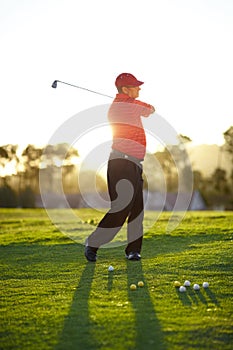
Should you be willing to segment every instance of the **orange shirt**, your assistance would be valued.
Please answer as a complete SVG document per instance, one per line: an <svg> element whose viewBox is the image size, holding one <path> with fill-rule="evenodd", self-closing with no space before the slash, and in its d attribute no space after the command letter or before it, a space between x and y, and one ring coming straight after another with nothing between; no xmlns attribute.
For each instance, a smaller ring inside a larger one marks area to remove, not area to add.
<svg viewBox="0 0 233 350"><path fill-rule="evenodd" d="M109 110L108 114L108 118L112 129L113 139L112 148L121 152L139 159L144 159L146 151L146 137L144 129L142 124L141 117L148 117L154 110L151 105L132 98L127 95L122 93L123 94L117 94Z"/></svg>

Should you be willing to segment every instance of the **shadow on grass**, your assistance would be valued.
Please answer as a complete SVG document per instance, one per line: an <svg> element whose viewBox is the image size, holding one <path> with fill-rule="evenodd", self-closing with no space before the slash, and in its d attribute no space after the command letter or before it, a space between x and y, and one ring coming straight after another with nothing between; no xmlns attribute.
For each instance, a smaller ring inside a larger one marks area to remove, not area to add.
<svg viewBox="0 0 233 350"><path fill-rule="evenodd" d="M108 283L107 288L109 292L111 291L113 287L113 283L114 271L110 272L108 272Z"/></svg>
<svg viewBox="0 0 233 350"><path fill-rule="evenodd" d="M214 242L222 242L223 240L227 240L229 235L225 234L226 235L220 234L204 234L182 235L183 234L177 235L168 235L170 234L163 235L159 235L147 233L146 232L143 243L143 248L146 252L147 258L153 258L157 255L165 254L170 253L176 253L183 252L187 250L194 250L198 248L203 244L206 244ZM155 250L154 248L158 248Z"/></svg>
<svg viewBox="0 0 233 350"><path fill-rule="evenodd" d="M199 303L206 305L207 307L209 303L216 304L214 305L220 306L219 302L218 302L216 297L214 293L210 290L210 288L204 290L204 294L202 291L203 290L195 291L189 287L187 287L187 291L184 293L179 292L179 290L177 287L177 294L179 298L183 305L192 307L190 306L201 304Z"/></svg>
<svg viewBox="0 0 233 350"><path fill-rule="evenodd" d="M136 332L135 345L134 349L141 350L155 350L165 350L166 348L163 337L161 326L155 312L153 304L151 300L149 291L146 283L145 283L143 271L141 262L137 262L127 261L128 294L128 298L132 305L135 315L135 328ZM143 288L139 288L135 291L130 291L130 284L137 284L138 281L144 281L145 284Z"/></svg>
<svg viewBox="0 0 233 350"><path fill-rule="evenodd" d="M216 306L220 306L219 300L218 302L216 295L214 295L216 294L212 292L210 288L206 288L208 289L205 289L205 292L208 297L212 303L216 305Z"/></svg>
<svg viewBox="0 0 233 350"><path fill-rule="evenodd" d="M57 345L56 344L55 350L63 350L67 349L71 350L84 349L96 349L96 343L95 339L93 339L91 331L92 326L88 311L89 307L88 304L95 267L95 264L87 263L84 269L78 285L74 294L73 299L70 310L64 322L64 326Z"/></svg>

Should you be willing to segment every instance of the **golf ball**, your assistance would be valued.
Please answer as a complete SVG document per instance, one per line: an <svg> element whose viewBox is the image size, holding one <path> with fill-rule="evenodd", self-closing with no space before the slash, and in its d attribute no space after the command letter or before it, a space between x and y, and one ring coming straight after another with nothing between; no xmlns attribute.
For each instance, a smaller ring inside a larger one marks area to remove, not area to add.
<svg viewBox="0 0 233 350"><path fill-rule="evenodd" d="M113 266L110 265L108 268L108 271L113 271L114 270Z"/></svg>
<svg viewBox="0 0 233 350"><path fill-rule="evenodd" d="M194 284L193 287L194 290L200 290L200 286L198 284Z"/></svg>
<svg viewBox="0 0 233 350"><path fill-rule="evenodd" d="M136 291L137 287L135 284L131 284L130 287L130 289L134 291L135 289Z"/></svg>
<svg viewBox="0 0 233 350"><path fill-rule="evenodd" d="M181 285L182 284L178 281L174 281L174 286L176 287L180 287Z"/></svg>
<svg viewBox="0 0 233 350"><path fill-rule="evenodd" d="M143 281L139 281L138 284L139 287L143 287L144 286L144 282Z"/></svg>
<svg viewBox="0 0 233 350"><path fill-rule="evenodd" d="M209 287L209 283L207 282L203 282L203 286L202 284L203 288L208 288Z"/></svg>
<svg viewBox="0 0 233 350"><path fill-rule="evenodd" d="M186 292L186 287L184 286L180 286L179 288L179 292Z"/></svg>
<svg viewBox="0 0 233 350"><path fill-rule="evenodd" d="M189 280L187 280L184 282L184 286L189 287L191 284Z"/></svg>

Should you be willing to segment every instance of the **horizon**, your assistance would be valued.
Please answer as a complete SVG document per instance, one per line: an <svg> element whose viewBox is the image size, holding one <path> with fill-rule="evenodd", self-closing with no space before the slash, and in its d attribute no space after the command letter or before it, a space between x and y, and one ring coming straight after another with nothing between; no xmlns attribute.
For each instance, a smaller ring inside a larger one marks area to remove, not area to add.
<svg viewBox="0 0 233 350"><path fill-rule="evenodd" d="M78 158L70 163L74 165L78 168L80 167L84 170L88 170L92 171L94 170L98 173L103 177L107 176L106 175L106 168L107 160L109 156L110 148L110 144L107 145L106 149L101 148L100 157L96 157L92 147L89 150L84 138L81 148L76 142L74 145L67 145L78 151ZM222 156L217 155L217 162L221 161L220 162L219 166L216 163L216 168L218 167L225 169L226 165L222 166L223 162L224 164L223 154L227 157L228 153L223 147L223 145L213 144L194 144L193 142L189 142L187 146L185 143L185 148L188 156L192 163L193 155L191 155L191 151L199 149L199 156L204 152L204 148L209 147L217 147L222 154ZM8 163L4 168L0 169L0 177L15 175L15 164ZM49 145L38 145L28 144L23 147L18 144L17 153L18 157L20 157L27 146L31 145L37 148L42 149ZM147 150L146 154L154 154L163 150L166 149L166 145L162 146L158 144L156 149L152 150L153 149ZM203 160L199 158L199 162L195 164L192 164L192 168L196 170L203 167ZM63 166L62 162L57 166ZM206 159L206 163L209 163ZM208 169L208 165L205 167ZM0 145L0 147L3 146L5 145ZM209 170L211 173L211 168ZM52 146L56 146L55 144ZM203 150L200 149L203 148Z"/></svg>

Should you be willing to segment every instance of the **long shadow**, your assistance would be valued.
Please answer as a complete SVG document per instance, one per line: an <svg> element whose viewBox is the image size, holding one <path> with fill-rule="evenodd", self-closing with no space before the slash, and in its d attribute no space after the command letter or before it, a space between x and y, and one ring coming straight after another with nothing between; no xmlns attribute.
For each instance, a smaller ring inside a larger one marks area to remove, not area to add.
<svg viewBox="0 0 233 350"><path fill-rule="evenodd" d="M92 336L91 329L92 327L91 322L89 317L88 304L95 267L95 264L87 263L84 269L78 285L74 294L70 310L64 322L64 326L57 345L56 344L55 350L87 350L96 348L96 340Z"/></svg>
<svg viewBox="0 0 233 350"><path fill-rule="evenodd" d="M135 326L136 334L135 345L134 349L141 350L165 350L166 348L161 327L161 326L155 312L153 303L151 299L147 284L145 283L144 276L141 261L137 262L127 261L128 294L128 298L131 303L135 313ZM141 280L144 281L144 287L139 288L135 291L131 291L129 287L132 283L136 283Z"/></svg>
<svg viewBox="0 0 233 350"><path fill-rule="evenodd" d="M216 305L216 306L220 306L215 294L210 290L210 288L202 290L196 291L195 292L192 288L188 287L186 293L180 293L177 287L177 295L181 302L186 306L192 306L195 304L196 306L201 303L207 306L209 302Z"/></svg>
<svg viewBox="0 0 233 350"><path fill-rule="evenodd" d="M198 305L200 303L207 305L208 303L207 299L206 299L201 290L195 291L191 288L189 287L187 287L187 295L191 296L190 297L190 298L194 304Z"/></svg>
<svg viewBox="0 0 233 350"><path fill-rule="evenodd" d="M216 296L214 292L212 292L210 288L206 288L208 289L205 289L205 292L206 294L209 298L211 302L217 306L221 306L220 305L219 301L218 301Z"/></svg>
<svg viewBox="0 0 233 350"><path fill-rule="evenodd" d="M176 235L166 235L160 234L158 235L150 233L146 233L144 238L143 247L144 250L147 250L147 257L151 258L155 257L155 251L150 249L151 246L154 242L158 248L156 253L159 254L175 253L182 252L186 250L192 250L198 248L197 244L198 245L203 243L207 244L213 242L223 241L223 238L227 240L230 235L226 234L223 236L223 234L193 234L189 236L184 235L180 234L179 236ZM179 244L177 244L177 238L179 237Z"/></svg>
<svg viewBox="0 0 233 350"><path fill-rule="evenodd" d="M183 293L179 292L179 288L176 288L176 292L178 297L183 304L183 305L191 307L192 306L192 302L193 302L189 295L189 293ZM196 303L197 303L196 299L195 302Z"/></svg>

